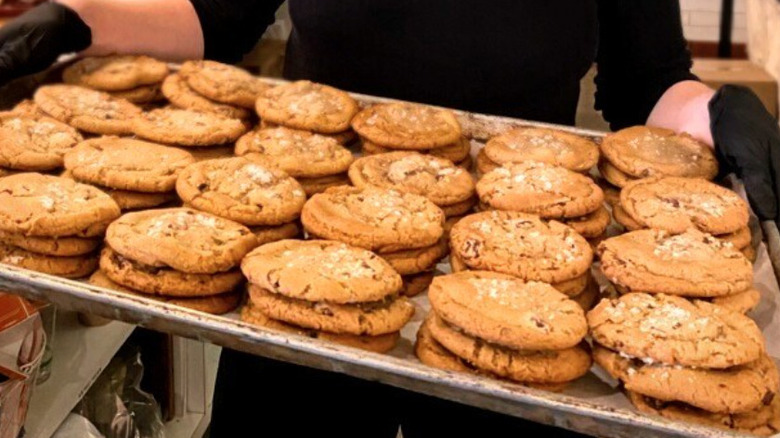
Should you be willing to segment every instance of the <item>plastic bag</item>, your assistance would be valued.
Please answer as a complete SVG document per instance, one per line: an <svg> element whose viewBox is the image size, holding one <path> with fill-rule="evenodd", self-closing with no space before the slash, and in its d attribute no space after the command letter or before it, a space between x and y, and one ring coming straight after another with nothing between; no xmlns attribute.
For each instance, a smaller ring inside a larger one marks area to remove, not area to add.
<svg viewBox="0 0 780 438"><path fill-rule="evenodd" d="M52 436L52 438L105 438L95 427L89 420L79 415L72 413L70 413Z"/></svg>
<svg viewBox="0 0 780 438"><path fill-rule="evenodd" d="M164 426L160 408L153 396L141 390L140 385L144 369L141 360L140 353L136 350L115 357L92 386L74 411L90 420L106 438L165 438Z"/></svg>

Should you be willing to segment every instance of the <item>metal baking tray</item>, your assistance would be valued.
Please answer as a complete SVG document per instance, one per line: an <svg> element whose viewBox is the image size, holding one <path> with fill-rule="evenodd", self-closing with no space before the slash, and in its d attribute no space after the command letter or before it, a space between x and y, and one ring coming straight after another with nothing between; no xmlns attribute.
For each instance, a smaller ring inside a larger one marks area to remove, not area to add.
<svg viewBox="0 0 780 438"><path fill-rule="evenodd" d="M414 320L404 331L399 347L388 355L377 354L303 337L256 327L240 322L235 314L214 316L144 298L0 264L0 289L32 299L49 301L64 309L89 313L135 324L159 331L216 344L257 355L376 381L498 412L596 436L623 438L678 437L728 437L745 436L688 423L669 421L660 417L641 414L630 408L602 402L602 398L614 395L617 391L601 381L592 373L574 383L562 393L553 393L525 387L509 382L440 370L420 364L411 353L416 328L424 315L419 310ZM579 134L599 141L604 133L501 117L456 111L466 135L476 142L483 142L490 137L511 127L522 126L544 126ZM13 93L0 92L0 108L9 107L19 100L30 95L37 85L49 81L39 76L12 83ZM780 272L780 234L774 223L763 224L766 244L776 273ZM352 94L362 104L391 101L383 98ZM418 308L427 308L427 297L415 297ZM268 82L281 83L285 81L268 78Z"/></svg>

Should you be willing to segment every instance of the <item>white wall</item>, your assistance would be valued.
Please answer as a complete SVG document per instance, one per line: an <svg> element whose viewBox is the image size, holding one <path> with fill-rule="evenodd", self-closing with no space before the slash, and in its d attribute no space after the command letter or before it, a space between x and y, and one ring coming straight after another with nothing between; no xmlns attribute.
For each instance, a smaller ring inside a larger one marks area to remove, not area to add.
<svg viewBox="0 0 780 438"><path fill-rule="evenodd" d="M719 40L719 32L721 0L680 0L680 4L682 12L682 20L685 38L691 41L704 41L715 42ZM734 14L733 21L732 42L739 43L746 43L747 37L745 6L745 0L734 0Z"/></svg>

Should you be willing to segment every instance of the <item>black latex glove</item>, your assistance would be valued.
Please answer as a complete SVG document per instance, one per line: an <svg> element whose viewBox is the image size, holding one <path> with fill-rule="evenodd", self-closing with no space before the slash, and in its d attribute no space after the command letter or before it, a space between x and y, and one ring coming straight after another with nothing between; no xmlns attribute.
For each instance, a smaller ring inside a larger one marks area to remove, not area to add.
<svg viewBox="0 0 780 438"><path fill-rule="evenodd" d="M91 43L91 30L74 11L57 3L45 3L29 11L0 28L0 85L18 77L42 71L55 62L60 55L86 49Z"/></svg>
<svg viewBox="0 0 780 438"><path fill-rule="evenodd" d="M746 87L726 85L719 90L709 103L709 110L711 121L711 130L717 154L722 168L726 171L732 171L744 182L749 201L754 211L761 220L778 220L780 201L780 130L777 120L770 115L756 95Z"/></svg>

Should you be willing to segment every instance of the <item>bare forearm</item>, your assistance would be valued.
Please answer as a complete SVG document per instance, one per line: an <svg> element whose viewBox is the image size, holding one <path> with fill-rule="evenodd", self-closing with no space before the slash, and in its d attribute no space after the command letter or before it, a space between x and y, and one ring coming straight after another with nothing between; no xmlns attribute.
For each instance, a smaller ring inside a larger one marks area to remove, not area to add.
<svg viewBox="0 0 780 438"><path fill-rule="evenodd" d="M55 0L75 10L92 30L92 45L86 50L86 54L97 55L115 53L142 53L173 61L202 58L204 50L203 35L198 17L189 0Z"/></svg>
<svg viewBox="0 0 780 438"><path fill-rule="evenodd" d="M683 81L677 83L668 89L657 102L647 120L647 125L667 128L679 132L685 132L711 146L713 142L710 126L708 104L716 91L697 81Z"/></svg>

